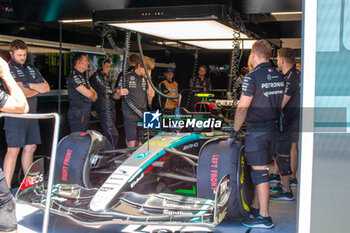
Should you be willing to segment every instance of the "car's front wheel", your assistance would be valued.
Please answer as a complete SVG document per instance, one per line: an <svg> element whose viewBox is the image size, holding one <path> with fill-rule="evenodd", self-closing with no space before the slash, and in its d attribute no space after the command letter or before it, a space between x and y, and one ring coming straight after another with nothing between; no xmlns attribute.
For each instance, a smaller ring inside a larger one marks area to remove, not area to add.
<svg viewBox="0 0 350 233"><path fill-rule="evenodd" d="M227 213L227 217L232 218L240 218L249 216L250 207L253 197L253 186L250 177L249 167L246 164L244 149L241 142L237 142L231 145L225 138L220 138L209 141L203 145L199 154L199 158L197 170L197 196L203 198L214 199L217 186L222 177L230 173L230 183L231 191L229 203L229 208Z"/></svg>

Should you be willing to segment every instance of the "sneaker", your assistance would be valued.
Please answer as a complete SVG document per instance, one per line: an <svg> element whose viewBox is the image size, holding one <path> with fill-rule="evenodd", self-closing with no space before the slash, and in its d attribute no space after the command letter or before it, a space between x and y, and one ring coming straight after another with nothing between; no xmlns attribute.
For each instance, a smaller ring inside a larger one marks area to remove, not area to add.
<svg viewBox="0 0 350 233"><path fill-rule="evenodd" d="M259 211L261 210L251 207L250 209L250 213L249 218L255 218L259 216Z"/></svg>
<svg viewBox="0 0 350 233"><path fill-rule="evenodd" d="M273 200L283 200L290 201L294 200L294 196L292 192L293 191L287 192L286 193L283 189L281 192L275 194L271 194L269 198Z"/></svg>
<svg viewBox="0 0 350 233"><path fill-rule="evenodd" d="M290 181L290 186L292 187L296 187L298 183L297 180L297 178L292 178L291 176Z"/></svg>
<svg viewBox="0 0 350 233"><path fill-rule="evenodd" d="M269 182L272 183L280 183L280 176L275 174L271 174L270 176L269 174Z"/></svg>
<svg viewBox="0 0 350 233"><path fill-rule="evenodd" d="M283 186L281 185L274 187L270 187L270 193L277 193L282 192L282 190Z"/></svg>
<svg viewBox="0 0 350 233"><path fill-rule="evenodd" d="M263 217L259 215L255 218L249 218L245 220L242 221L241 224L246 227L253 228L272 228L274 227L274 223L272 221L271 217Z"/></svg>

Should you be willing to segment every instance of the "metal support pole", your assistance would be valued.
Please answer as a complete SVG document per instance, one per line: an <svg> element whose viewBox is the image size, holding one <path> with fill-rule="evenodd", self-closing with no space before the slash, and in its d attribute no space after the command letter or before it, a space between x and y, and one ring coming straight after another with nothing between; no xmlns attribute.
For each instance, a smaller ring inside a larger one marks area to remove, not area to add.
<svg viewBox="0 0 350 233"><path fill-rule="evenodd" d="M54 126L54 132L52 149L51 154L50 169L49 174L47 191L46 196L46 203L43 224L42 231L43 233L47 233L48 229L49 220L50 214L51 200L51 196L53 180L55 165L56 159L56 155L58 140L58 134L59 130L60 118L58 114L57 113L37 114L16 114L4 113L0 113L0 118L3 117L10 117L28 119L50 119L54 118L55 121Z"/></svg>
<svg viewBox="0 0 350 233"><path fill-rule="evenodd" d="M63 22L59 21L59 44L60 42L59 51L59 77L58 94L58 114L60 114L61 110L61 89L62 71L62 23Z"/></svg>

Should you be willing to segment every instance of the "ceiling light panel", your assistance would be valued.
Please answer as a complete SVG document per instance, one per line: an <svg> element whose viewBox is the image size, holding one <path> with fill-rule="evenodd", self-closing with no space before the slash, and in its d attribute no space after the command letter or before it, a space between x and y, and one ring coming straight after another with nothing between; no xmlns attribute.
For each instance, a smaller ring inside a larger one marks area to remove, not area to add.
<svg viewBox="0 0 350 233"><path fill-rule="evenodd" d="M228 50L232 50L233 48L232 44L233 45L232 40L216 40L218 41L213 40L211 41L180 41L180 42L192 45L203 48L207 49ZM256 40L243 40L241 44L240 43L240 48L241 50L243 46L243 49L251 49L254 42L256 42Z"/></svg>
<svg viewBox="0 0 350 233"><path fill-rule="evenodd" d="M225 25L214 20L199 20L197 21L171 21L149 22L125 23L111 23L110 25L121 28L125 29L139 32L155 36L172 40L188 40L211 39L233 39L233 29ZM248 38L245 34L241 33L241 38Z"/></svg>

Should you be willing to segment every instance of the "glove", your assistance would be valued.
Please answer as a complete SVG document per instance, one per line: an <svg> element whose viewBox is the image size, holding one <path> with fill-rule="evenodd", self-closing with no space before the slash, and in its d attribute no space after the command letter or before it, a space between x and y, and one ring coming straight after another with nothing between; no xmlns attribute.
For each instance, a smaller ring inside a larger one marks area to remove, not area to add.
<svg viewBox="0 0 350 233"><path fill-rule="evenodd" d="M230 136L227 141L231 144L233 144L235 142L240 140L240 133L241 132L232 130Z"/></svg>

